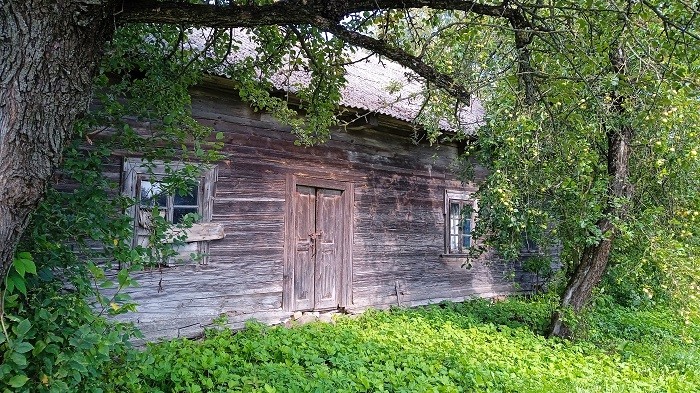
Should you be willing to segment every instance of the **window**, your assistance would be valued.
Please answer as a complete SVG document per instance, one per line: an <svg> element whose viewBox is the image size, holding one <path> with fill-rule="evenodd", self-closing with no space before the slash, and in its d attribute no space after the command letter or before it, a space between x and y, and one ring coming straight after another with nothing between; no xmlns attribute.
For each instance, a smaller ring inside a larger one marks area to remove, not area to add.
<svg viewBox="0 0 700 393"><path fill-rule="evenodd" d="M445 253L454 255L467 254L473 245L472 232L474 228L474 222L476 214L476 201L470 198L470 195L466 192L447 190L445 198L445 219L446 227L445 232L446 236L445 247Z"/></svg>
<svg viewBox="0 0 700 393"><path fill-rule="evenodd" d="M125 160L122 177L122 193L137 200L136 205L129 208L128 214L133 217L134 229L133 246L148 247L154 231L153 216L154 212L172 224L182 224L188 216L192 218L185 227L174 228L163 236L164 243L178 243L172 247L176 255L158 263L169 264L180 261L190 261L197 259L202 263L206 263L210 240L224 238L224 230L221 224L211 223L212 215L214 187L217 176L217 167L203 167L198 175L188 183L181 185L171 192L166 191L164 181L166 174L184 167L183 163L146 162L140 159L130 158Z"/></svg>
<svg viewBox="0 0 700 393"><path fill-rule="evenodd" d="M524 231L521 235L522 241L521 254L531 255L532 254L539 254L540 251L539 246L535 240L531 237Z"/></svg>
<svg viewBox="0 0 700 393"><path fill-rule="evenodd" d="M160 212L160 216L164 218L169 222L177 224L182 223L185 216L191 213L200 214L201 210L199 203L201 199L200 193L202 192L201 181L195 181L191 184L181 189L176 190L173 195L169 195L165 190L162 182L152 175L138 175L137 190L137 194L139 197L139 210L145 210L143 216L152 213L154 206Z"/></svg>

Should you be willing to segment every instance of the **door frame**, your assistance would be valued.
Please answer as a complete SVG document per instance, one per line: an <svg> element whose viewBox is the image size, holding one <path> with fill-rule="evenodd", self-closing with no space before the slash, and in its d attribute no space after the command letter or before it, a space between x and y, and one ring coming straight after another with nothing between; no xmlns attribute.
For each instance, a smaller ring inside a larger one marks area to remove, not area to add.
<svg viewBox="0 0 700 393"><path fill-rule="evenodd" d="M294 311L294 266L295 228L294 221L296 204L294 198L298 186L303 186L336 190L342 191L343 221L346 224L343 231L340 276L338 292L338 300L340 308L352 305L352 242L354 230L353 221L354 192L352 183L297 175L289 174L286 180L284 257L282 307L284 311Z"/></svg>

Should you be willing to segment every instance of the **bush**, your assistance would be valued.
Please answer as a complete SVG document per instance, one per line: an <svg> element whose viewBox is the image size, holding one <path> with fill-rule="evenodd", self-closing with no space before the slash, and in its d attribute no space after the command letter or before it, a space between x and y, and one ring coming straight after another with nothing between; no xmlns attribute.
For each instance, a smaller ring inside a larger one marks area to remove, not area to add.
<svg viewBox="0 0 700 393"><path fill-rule="evenodd" d="M518 299L492 304L482 300L458 304L444 303L413 310L369 311L357 319L340 317L334 325L317 323L292 328L268 327L252 322L239 334L226 330L210 330L201 342L182 339L150 345L143 351L123 358L119 368L128 372L112 373L105 383L117 391L142 392L226 392L230 391L275 392L366 392L370 391L403 392L424 391L447 392L559 392L567 391L604 392L646 392L661 391L692 392L700 383L700 375L691 362L697 361L697 340L690 344L688 352L674 352L685 339L698 339L697 332L663 322L663 313L641 313L635 326L640 330L626 341L636 344L639 350L631 353L608 346L599 347L593 344L619 342L628 332L625 328L633 314L616 307L589 316L596 327L605 320L607 328L578 342L546 339L536 333L548 318L552 304L550 299L542 298L532 302ZM666 356L656 356L653 351L664 351ZM653 333L653 339L646 339L646 333ZM640 329L646 324L650 326L645 332Z"/></svg>

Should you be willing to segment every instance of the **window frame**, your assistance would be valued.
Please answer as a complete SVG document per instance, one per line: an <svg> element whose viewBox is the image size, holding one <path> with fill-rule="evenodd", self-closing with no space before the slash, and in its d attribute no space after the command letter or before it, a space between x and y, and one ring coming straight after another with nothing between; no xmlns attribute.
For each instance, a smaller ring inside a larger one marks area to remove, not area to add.
<svg viewBox="0 0 700 393"><path fill-rule="evenodd" d="M476 222L478 206L477 201L469 191L446 190L444 198L444 256L469 256L469 250L475 246L473 235L472 236ZM465 206L471 206L472 210L469 218L470 222L469 247L464 248L463 240L462 225L459 225L459 233L456 235L459 236L459 244L457 252L454 252L451 247L451 240L454 235L452 232L452 228L451 205L456 203L460 205L460 216Z"/></svg>
<svg viewBox="0 0 700 393"><path fill-rule="evenodd" d="M170 172L179 170L189 163L179 161L167 162L154 160L150 161L139 158L125 157L123 160L121 180L121 194L135 199L135 203L127 208L125 213L133 219L133 236L129 240L133 247L137 245L141 209L140 200L140 184L142 180L156 181L165 176ZM202 164L198 184L197 213L201 218L195 226L211 222L212 216L216 181L218 180L218 169L216 165ZM200 264L208 264L209 240L223 238L223 227L213 230L218 234L204 240L185 240L186 244L195 243L197 253L201 255ZM174 196L168 194L166 206L166 218L172 223L172 212L174 208ZM187 236L189 231L193 228L185 229ZM168 265L172 265L172 261L168 261ZM190 259L188 263L193 263Z"/></svg>
<svg viewBox="0 0 700 393"><path fill-rule="evenodd" d="M522 232L521 237L522 241L520 253L521 255L526 256L538 255L542 253L539 245L533 240L527 236L527 232Z"/></svg>
<svg viewBox="0 0 700 393"><path fill-rule="evenodd" d="M173 224L177 224L179 223L174 221L174 213L176 208L184 208L189 209L196 208L196 213L201 215L203 208L203 203L205 199L203 184L204 186L205 179L200 176L197 182L197 189L196 193L197 203L188 205L180 204L175 204L175 195L165 194L166 202L165 207L159 207L159 210L164 210L166 220ZM139 209L149 208L141 203L142 199L141 193L143 180L152 183L162 182L161 181L164 175L158 174L148 174L136 173L136 185L135 196L137 200L137 205Z"/></svg>

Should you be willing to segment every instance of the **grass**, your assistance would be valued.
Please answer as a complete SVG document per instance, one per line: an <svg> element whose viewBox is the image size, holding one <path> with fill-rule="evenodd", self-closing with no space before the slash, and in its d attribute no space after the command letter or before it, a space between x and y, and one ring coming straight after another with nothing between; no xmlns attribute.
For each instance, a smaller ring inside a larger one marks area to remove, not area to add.
<svg viewBox="0 0 700 393"><path fill-rule="evenodd" d="M115 391L151 392L526 392L700 392L700 324L696 321L687 322L668 309L631 310L612 305L599 307L578 326L579 338L574 341L547 339L541 335L554 303L551 299L543 298L533 301L514 299L494 304L482 300L458 304L446 303L412 310L370 311L357 319L339 318L334 325L316 323L292 328L270 327L251 322L243 332L209 331L205 339L196 342L182 339L151 345L144 351L131 353L122 366L109 372L107 384Z"/></svg>

